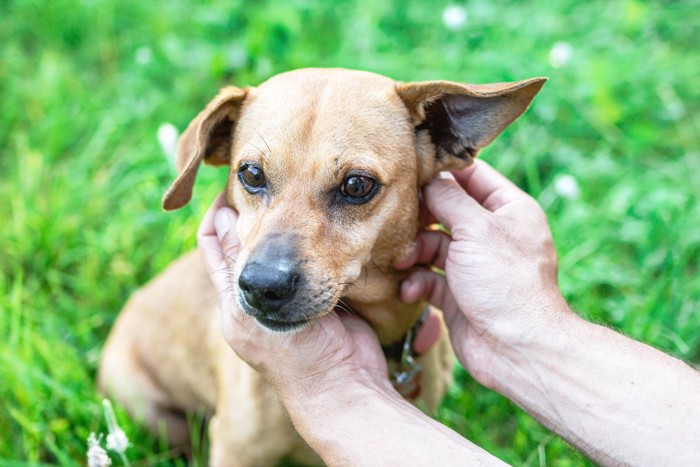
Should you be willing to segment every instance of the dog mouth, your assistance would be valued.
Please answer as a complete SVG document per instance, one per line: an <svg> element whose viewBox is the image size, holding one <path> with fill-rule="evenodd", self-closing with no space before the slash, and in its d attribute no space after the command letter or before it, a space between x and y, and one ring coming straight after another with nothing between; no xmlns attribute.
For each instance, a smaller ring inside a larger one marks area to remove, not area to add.
<svg viewBox="0 0 700 467"><path fill-rule="evenodd" d="M268 310L260 310L250 305L241 294L237 294L237 300L241 311L246 314L255 319L259 325L268 330L281 333L299 330L315 320L318 316L317 314L289 313L275 313Z"/></svg>
<svg viewBox="0 0 700 467"><path fill-rule="evenodd" d="M246 314L254 318L260 326L269 330L276 332L289 332L301 329L318 317L317 315L312 315L296 314L291 315L284 313L276 314L269 311L260 310L250 305L241 294L238 294L237 300L241 311Z"/></svg>
<svg viewBox="0 0 700 467"><path fill-rule="evenodd" d="M288 332L300 329L309 323L310 323L311 319L292 320L280 320L268 317L256 316L255 318L260 325L272 331L279 332Z"/></svg>

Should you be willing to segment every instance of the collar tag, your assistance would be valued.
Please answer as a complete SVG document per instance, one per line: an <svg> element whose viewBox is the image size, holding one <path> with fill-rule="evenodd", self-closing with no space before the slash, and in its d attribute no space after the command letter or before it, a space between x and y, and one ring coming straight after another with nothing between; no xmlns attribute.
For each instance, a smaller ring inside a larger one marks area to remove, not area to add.
<svg viewBox="0 0 700 467"><path fill-rule="evenodd" d="M406 366L394 361L389 362L390 381L399 394L405 398L413 400L420 395L420 382L422 374L420 365L411 358L409 366Z"/></svg>
<svg viewBox="0 0 700 467"><path fill-rule="evenodd" d="M391 382L395 389L404 397L410 399L415 399L420 394L421 366L415 361L414 356L413 344L414 340L414 329L410 329L407 333L405 338L403 344L400 360L389 359L388 365Z"/></svg>

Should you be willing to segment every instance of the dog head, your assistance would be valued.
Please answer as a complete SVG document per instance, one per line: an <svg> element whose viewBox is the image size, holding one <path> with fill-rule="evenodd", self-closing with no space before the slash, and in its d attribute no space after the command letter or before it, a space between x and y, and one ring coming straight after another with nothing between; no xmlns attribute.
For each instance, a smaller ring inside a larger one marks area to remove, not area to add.
<svg viewBox="0 0 700 467"><path fill-rule="evenodd" d="M165 210L177 209L189 201L200 162L231 166L226 198L239 214L237 228L242 246L233 271L234 287L240 307L270 330L289 331L331 311L344 298L356 305L364 303L378 303L397 296L401 275L390 266L408 251L419 229L419 189L439 171L457 169L470 164L480 151L525 110L546 80L539 78L512 83L485 85L466 85L442 81L401 83L370 73L344 70L304 69L277 75L256 88L225 87L191 123L180 139L177 156L180 173L162 201Z"/></svg>

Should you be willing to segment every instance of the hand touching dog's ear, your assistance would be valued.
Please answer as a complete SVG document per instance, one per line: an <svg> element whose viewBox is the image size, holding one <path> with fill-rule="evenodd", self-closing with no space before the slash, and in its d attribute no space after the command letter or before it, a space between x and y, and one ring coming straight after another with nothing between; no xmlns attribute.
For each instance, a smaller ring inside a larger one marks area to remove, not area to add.
<svg viewBox="0 0 700 467"><path fill-rule="evenodd" d="M162 206L164 210L175 210L187 204L191 198L195 177L202 161L210 165L228 165L230 159L232 135L240 107L247 95L247 90L230 86L222 89L218 94L207 106L189 125L179 140L176 161L179 175L163 197Z"/></svg>
<svg viewBox="0 0 700 467"><path fill-rule="evenodd" d="M397 93L410 112L416 133L419 154L423 170L421 182L426 183L439 171L460 169L471 164L481 148L493 141L503 130L526 110L534 97L542 87L547 78L533 78L516 82L478 85L462 84L445 81L436 81L405 83L398 83L396 87Z"/></svg>

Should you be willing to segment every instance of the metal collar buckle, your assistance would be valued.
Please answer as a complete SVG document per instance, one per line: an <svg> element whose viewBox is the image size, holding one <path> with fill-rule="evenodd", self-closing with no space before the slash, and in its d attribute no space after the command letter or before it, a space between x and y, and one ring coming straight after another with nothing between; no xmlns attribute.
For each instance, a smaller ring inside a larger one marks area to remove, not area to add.
<svg viewBox="0 0 700 467"><path fill-rule="evenodd" d="M392 356L391 351L395 346L389 348L385 348L385 354L387 358L390 380L395 389L404 397L410 399L415 399L420 393L421 367L415 360L416 354L413 348L413 344L416 334L427 318L430 310L427 307L418 321L412 328L408 330L402 343L400 357Z"/></svg>

